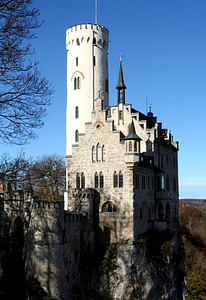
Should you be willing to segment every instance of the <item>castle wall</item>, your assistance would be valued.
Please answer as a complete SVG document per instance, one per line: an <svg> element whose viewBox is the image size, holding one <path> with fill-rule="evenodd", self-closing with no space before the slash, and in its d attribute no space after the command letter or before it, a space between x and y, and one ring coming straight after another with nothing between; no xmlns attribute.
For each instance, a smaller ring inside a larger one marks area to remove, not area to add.
<svg viewBox="0 0 206 300"><path fill-rule="evenodd" d="M33 276L41 283L41 287L54 299L67 299L72 285L78 280L79 272L79 267L78 267L80 252L81 217L79 215L65 214L63 207L63 202L49 202L39 201L34 204L31 213L31 217L28 231L25 240L25 263L27 272L27 276Z"/></svg>

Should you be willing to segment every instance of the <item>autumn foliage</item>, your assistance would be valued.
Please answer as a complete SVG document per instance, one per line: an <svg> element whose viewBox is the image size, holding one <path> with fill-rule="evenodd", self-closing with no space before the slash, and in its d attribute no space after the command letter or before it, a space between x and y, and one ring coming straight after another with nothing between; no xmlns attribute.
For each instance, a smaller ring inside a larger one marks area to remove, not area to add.
<svg viewBox="0 0 206 300"><path fill-rule="evenodd" d="M206 287L205 283L206 273L206 231L205 233L206 225L206 206L202 205L196 205L187 201L180 201L179 209L180 223L180 228L185 249L185 269L188 287L188 299L197 300L197 299L204 300L206 299Z"/></svg>

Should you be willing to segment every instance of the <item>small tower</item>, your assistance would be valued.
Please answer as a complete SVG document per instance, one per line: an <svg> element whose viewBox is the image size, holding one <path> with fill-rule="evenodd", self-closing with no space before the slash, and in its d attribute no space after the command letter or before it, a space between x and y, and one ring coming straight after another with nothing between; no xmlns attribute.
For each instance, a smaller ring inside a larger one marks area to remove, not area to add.
<svg viewBox="0 0 206 300"><path fill-rule="evenodd" d="M141 139L136 133L134 123L132 118L132 121L130 127L129 134L124 138L125 142L125 161L129 169L133 169L134 165L135 162L139 162L140 160L140 155L141 151L140 146Z"/></svg>
<svg viewBox="0 0 206 300"><path fill-rule="evenodd" d="M116 88L118 91L118 99L117 97L118 104L123 103L121 104L125 104L125 92L126 86L124 82L123 72L122 67L122 58L120 58L120 67L119 71L118 84L117 82Z"/></svg>
<svg viewBox="0 0 206 300"><path fill-rule="evenodd" d="M72 144L78 144L79 137L79 133L85 133L85 122L91 121L91 113L94 109L94 102L97 97L100 96L103 102L103 108L108 105L109 101L108 70L108 37L109 33L108 29L102 26L94 24L78 24L67 29L66 34L67 64L67 100L66 123L66 155L72 155Z"/></svg>
<svg viewBox="0 0 206 300"><path fill-rule="evenodd" d="M124 82L123 72L122 67L122 58L120 58L120 66L119 71L118 82L116 86L117 92L117 97L118 115L118 124L124 124L124 114L125 96L125 92L126 86Z"/></svg>

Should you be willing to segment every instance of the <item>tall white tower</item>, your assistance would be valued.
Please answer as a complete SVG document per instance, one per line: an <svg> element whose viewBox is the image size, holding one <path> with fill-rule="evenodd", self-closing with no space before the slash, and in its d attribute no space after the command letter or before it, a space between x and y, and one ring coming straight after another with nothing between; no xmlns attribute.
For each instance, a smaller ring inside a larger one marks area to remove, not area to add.
<svg viewBox="0 0 206 300"><path fill-rule="evenodd" d="M109 33L108 29L102 26L94 24L78 24L67 29L66 34L67 64L67 101L66 124L66 155L72 155L72 144L78 144L79 134L84 133L85 131L85 122L89 122L91 119L91 113L94 109L94 101L99 95L103 101L102 108L108 105L109 94L108 79L108 39Z"/></svg>

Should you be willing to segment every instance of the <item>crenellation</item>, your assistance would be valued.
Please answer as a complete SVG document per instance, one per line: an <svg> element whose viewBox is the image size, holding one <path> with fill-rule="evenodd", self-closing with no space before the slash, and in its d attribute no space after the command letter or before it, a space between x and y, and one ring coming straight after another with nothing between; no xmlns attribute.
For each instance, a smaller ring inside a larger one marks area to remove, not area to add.
<svg viewBox="0 0 206 300"><path fill-rule="evenodd" d="M53 208L58 209L63 209L64 205L64 202L62 201L51 201L41 200L37 200L33 202L33 206L36 210L38 208L51 209Z"/></svg>

